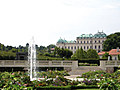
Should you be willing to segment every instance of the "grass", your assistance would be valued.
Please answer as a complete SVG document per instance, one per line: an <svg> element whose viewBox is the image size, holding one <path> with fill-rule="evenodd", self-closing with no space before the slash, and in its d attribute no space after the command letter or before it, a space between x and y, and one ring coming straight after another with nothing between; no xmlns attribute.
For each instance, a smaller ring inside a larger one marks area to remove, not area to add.
<svg viewBox="0 0 120 90"><path fill-rule="evenodd" d="M74 89L77 90L100 90L98 89L90 88L92 89Z"/></svg>

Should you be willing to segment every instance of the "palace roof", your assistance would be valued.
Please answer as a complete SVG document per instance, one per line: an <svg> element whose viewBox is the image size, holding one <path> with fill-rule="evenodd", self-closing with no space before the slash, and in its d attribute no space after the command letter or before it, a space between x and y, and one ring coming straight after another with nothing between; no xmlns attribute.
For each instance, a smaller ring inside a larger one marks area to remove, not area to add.
<svg viewBox="0 0 120 90"><path fill-rule="evenodd" d="M103 38L107 36L103 31L101 32L98 31L98 33L94 34L94 38Z"/></svg>
<svg viewBox="0 0 120 90"><path fill-rule="evenodd" d="M103 31L101 32L98 31L97 33L93 35L91 34L82 34L78 37L76 38L79 39L80 37L80 39L84 38L82 39L87 38L105 38L107 36ZM58 43L76 43L76 41L74 40L68 41L64 39L60 38L57 42Z"/></svg>
<svg viewBox="0 0 120 90"><path fill-rule="evenodd" d="M80 39L85 38L103 38L107 36L103 31L101 32L98 31L97 33L93 35L91 34L82 34L78 37L76 38L82 38Z"/></svg>
<svg viewBox="0 0 120 90"><path fill-rule="evenodd" d="M86 37L90 38L94 36L91 34L83 34L78 37L85 38L83 37L87 38Z"/></svg>
<svg viewBox="0 0 120 90"><path fill-rule="evenodd" d="M62 39L60 38L57 43L75 43L76 41L75 40L73 41L74 40L68 41L64 39Z"/></svg>
<svg viewBox="0 0 120 90"><path fill-rule="evenodd" d="M67 43L67 40L63 39L60 38L57 43Z"/></svg>

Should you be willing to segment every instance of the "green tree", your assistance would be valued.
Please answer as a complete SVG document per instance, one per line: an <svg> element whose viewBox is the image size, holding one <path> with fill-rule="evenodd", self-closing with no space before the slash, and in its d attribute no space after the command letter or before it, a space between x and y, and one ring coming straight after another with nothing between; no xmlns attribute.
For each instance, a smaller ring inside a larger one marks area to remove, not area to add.
<svg viewBox="0 0 120 90"><path fill-rule="evenodd" d="M59 56L58 55L62 58L64 57L65 52L63 48L62 49L57 47L55 47L54 54L55 56Z"/></svg>
<svg viewBox="0 0 120 90"><path fill-rule="evenodd" d="M73 54L72 51L68 50L70 49L65 49L65 58L71 58L72 54Z"/></svg>
<svg viewBox="0 0 120 90"><path fill-rule="evenodd" d="M118 56L118 60L120 60L120 53Z"/></svg>
<svg viewBox="0 0 120 90"><path fill-rule="evenodd" d="M75 54L77 59L82 60L83 59L87 59L87 53L81 48L75 51L77 52Z"/></svg>
<svg viewBox="0 0 120 90"><path fill-rule="evenodd" d="M65 51L63 47L62 50L61 48L58 52L58 54L62 59L65 55Z"/></svg>
<svg viewBox="0 0 120 90"><path fill-rule="evenodd" d="M107 36L107 38L103 44L103 49L104 51L108 51L112 49L116 49L118 46L120 49L120 32L116 32L118 33L111 34Z"/></svg>
<svg viewBox="0 0 120 90"><path fill-rule="evenodd" d="M54 54L55 56L58 55L62 58L64 57L67 58L71 58L72 54L73 54L72 51L71 51L67 49L55 47Z"/></svg>
<svg viewBox="0 0 120 90"><path fill-rule="evenodd" d="M97 51L93 49L89 49L87 52L87 58L90 59L96 59L94 60L99 59L99 56L97 52L95 52Z"/></svg>

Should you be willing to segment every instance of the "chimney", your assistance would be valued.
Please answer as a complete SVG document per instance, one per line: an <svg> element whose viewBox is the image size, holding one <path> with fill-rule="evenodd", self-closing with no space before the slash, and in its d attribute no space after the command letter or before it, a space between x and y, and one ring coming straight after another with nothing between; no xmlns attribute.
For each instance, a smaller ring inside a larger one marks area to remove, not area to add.
<svg viewBox="0 0 120 90"><path fill-rule="evenodd" d="M119 47L117 47L117 52L119 52Z"/></svg>

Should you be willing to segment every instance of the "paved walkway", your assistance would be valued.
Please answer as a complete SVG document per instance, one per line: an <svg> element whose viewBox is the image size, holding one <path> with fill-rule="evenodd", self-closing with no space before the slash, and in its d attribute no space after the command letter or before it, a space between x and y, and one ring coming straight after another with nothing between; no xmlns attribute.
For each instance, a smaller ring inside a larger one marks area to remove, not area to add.
<svg viewBox="0 0 120 90"><path fill-rule="evenodd" d="M95 71L102 70L99 66L79 66L77 69L69 72L70 76L66 76L64 77L71 80L75 80L76 82L76 80L81 81L85 80L82 78L75 78L79 76L80 76L84 73L91 71Z"/></svg>
<svg viewBox="0 0 120 90"><path fill-rule="evenodd" d="M70 75L82 75L82 74L90 71L94 71L103 70L98 66L79 66L77 69L69 72Z"/></svg>
<svg viewBox="0 0 120 90"><path fill-rule="evenodd" d="M71 75L69 76L64 76L64 77L73 81L73 80L78 81L83 81L85 79L83 78L75 78L81 75Z"/></svg>
<svg viewBox="0 0 120 90"><path fill-rule="evenodd" d="M63 76L66 78L75 78L79 76L82 76L80 75L71 75L69 76Z"/></svg>

